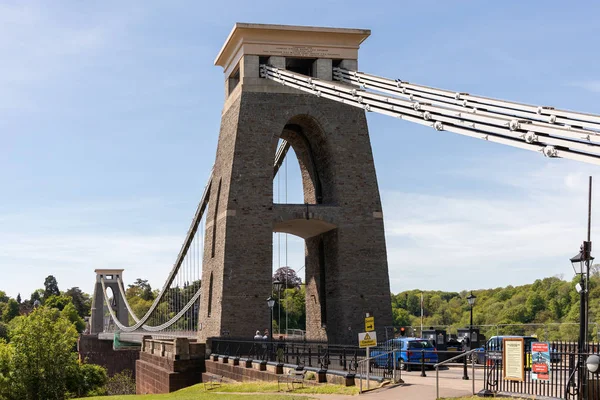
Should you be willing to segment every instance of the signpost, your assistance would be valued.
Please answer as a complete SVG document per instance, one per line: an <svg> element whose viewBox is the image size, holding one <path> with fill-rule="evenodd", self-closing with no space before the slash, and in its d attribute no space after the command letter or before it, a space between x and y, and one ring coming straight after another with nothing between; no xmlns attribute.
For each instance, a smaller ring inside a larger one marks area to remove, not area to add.
<svg viewBox="0 0 600 400"><path fill-rule="evenodd" d="M367 348L367 349L372 346L376 346L377 344L376 332L364 332L358 334L359 340L359 347L362 348Z"/></svg>
<svg viewBox="0 0 600 400"><path fill-rule="evenodd" d="M365 330L366 332L370 332L375 330L374 323L374 317L366 317L365 320Z"/></svg>
<svg viewBox="0 0 600 400"><path fill-rule="evenodd" d="M374 324L374 317L370 316L370 313L366 313L365 320L365 332L358 334L359 344L359 348L366 348L366 371L367 389L369 389L370 384L369 382L370 378L369 374L370 370L370 346L377 346L377 339ZM362 391L362 378L361 380L361 393Z"/></svg>

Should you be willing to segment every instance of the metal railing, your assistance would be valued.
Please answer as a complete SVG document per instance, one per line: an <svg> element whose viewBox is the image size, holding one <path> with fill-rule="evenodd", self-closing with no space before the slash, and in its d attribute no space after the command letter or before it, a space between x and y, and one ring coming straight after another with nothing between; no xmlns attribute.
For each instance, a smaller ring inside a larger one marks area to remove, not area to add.
<svg viewBox="0 0 600 400"><path fill-rule="evenodd" d="M478 349L475 349L465 352L441 362L434 365L436 372L436 399L440 399L439 392L439 367L464 357L465 374L463 378L468 378L466 374L467 357L474 354L478 352ZM475 357L471 357L472 373L472 392L475 396Z"/></svg>
<svg viewBox="0 0 600 400"><path fill-rule="evenodd" d="M397 357L398 350L395 349L385 353L378 354L372 357L370 356L358 361L357 369L359 381L359 393L363 393L363 386L362 382L364 376L366 381L366 389L370 390L370 378L373 367L379 365L383 362L389 371L393 383L398 383L401 379L401 368L402 360Z"/></svg>
<svg viewBox="0 0 600 400"><path fill-rule="evenodd" d="M518 394L528 396L540 396L561 399L583 399L584 391L581 378L585 373L587 399L600 399L600 380L597 375L588 373L584 360L591 354L597 354L600 350L600 344L588 343L588 351L583 354L579 353L577 343L569 342L550 342L550 368L548 375L545 379L535 379L532 372L532 357L530 349L526 349L524 356L524 377L521 382L506 378L503 369L503 356L502 351L486 351L484 355L484 391L491 394L504 393Z"/></svg>
<svg viewBox="0 0 600 400"><path fill-rule="evenodd" d="M358 360L365 357L365 351L357 346L335 345L324 342L312 341L279 341L239 339L231 338L210 338L210 353L265 361L275 361L287 364L317 368L324 370L332 369L352 373L356 371Z"/></svg>

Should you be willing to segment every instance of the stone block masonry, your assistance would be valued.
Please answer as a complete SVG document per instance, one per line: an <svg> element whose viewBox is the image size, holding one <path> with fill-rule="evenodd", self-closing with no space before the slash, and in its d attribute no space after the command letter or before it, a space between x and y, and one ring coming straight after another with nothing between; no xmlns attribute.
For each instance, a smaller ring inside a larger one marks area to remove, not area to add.
<svg viewBox="0 0 600 400"><path fill-rule="evenodd" d="M204 357L205 345L183 338L171 340L161 340L145 339L140 354L140 358L136 364L136 394L149 394L168 393L202 382L202 374L205 370L205 361Z"/></svg>
<svg viewBox="0 0 600 400"><path fill-rule="evenodd" d="M364 318L367 313L375 317L375 326L380 338L385 338L384 326L392 326L391 301L382 210L366 117L363 110L309 94L260 77L258 66L263 63L300 72L324 80L331 80L333 64L356 69L359 44L371 34L369 30L250 24L236 24L215 62L224 68L227 94L223 110L206 222L198 339L202 341L227 334L233 337L252 337L254 332L270 326L270 316L265 301L272 292L272 255L274 231L297 235L305 240L307 339L342 344L357 343L357 333L364 331ZM304 204L284 208L273 202L273 166L278 142L282 139L289 143L297 157L302 177Z"/></svg>
<svg viewBox="0 0 600 400"><path fill-rule="evenodd" d="M137 350L128 350L114 351L112 341L98 339L97 335L80 335L78 342L78 353L80 360L87 363L100 365L106 368L109 376L119 373L126 369L135 374L136 361L139 357L140 352Z"/></svg>

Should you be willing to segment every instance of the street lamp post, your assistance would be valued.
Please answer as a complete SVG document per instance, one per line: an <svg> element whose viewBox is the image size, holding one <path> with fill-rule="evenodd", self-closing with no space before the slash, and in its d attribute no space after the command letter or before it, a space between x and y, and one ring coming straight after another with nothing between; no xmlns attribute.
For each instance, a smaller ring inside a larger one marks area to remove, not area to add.
<svg viewBox="0 0 600 400"><path fill-rule="evenodd" d="M476 296L471 291L470 295L467 298L468 303L470 307L470 315L469 336L469 350L473 349L472 348L472 344L473 316L473 307L475 302Z"/></svg>
<svg viewBox="0 0 600 400"><path fill-rule="evenodd" d="M470 295L467 297L467 301L470 307L470 322L468 334L467 342L469 346L468 349L471 350L472 346L472 337L473 315L473 306L475 302L476 297L471 291ZM463 380L469 380L467 369L467 357L465 354L463 361ZM466 348L465 351L466 353Z"/></svg>
<svg viewBox="0 0 600 400"><path fill-rule="evenodd" d="M591 240L591 205L592 183L592 178L590 175L589 180L588 203L588 214L587 239L581 246L578 254L570 259L575 273L580 275L580 282L576 286L577 290L580 295L580 325L578 349L579 357L579 369L578 378L580 393L583 393L583 400L588 400L586 361L588 324L589 280L590 266L593 259L591 256L592 245Z"/></svg>
<svg viewBox="0 0 600 400"><path fill-rule="evenodd" d="M270 323L269 340L272 341L273 339L273 309L275 301L272 297L269 296L267 299L267 304L270 310Z"/></svg>
<svg viewBox="0 0 600 400"><path fill-rule="evenodd" d="M580 386L584 395L584 399L587 399L587 374L585 373L584 364L585 354L587 350L588 313L588 297L589 271L591 262L594 258L591 255L591 241L584 241L578 254L570 259L575 273L580 276L580 281L576 287L580 297L580 325L578 345L580 375Z"/></svg>

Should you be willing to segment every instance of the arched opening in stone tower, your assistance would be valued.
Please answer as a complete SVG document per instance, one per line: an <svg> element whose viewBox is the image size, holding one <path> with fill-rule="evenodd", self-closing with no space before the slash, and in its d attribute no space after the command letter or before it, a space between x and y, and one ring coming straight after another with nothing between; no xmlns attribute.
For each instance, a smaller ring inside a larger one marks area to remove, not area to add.
<svg viewBox="0 0 600 400"><path fill-rule="evenodd" d="M115 294L113 290L110 286L106 286L106 297L109 301L109 305L104 302L103 307L103 313L104 329L111 329L115 326L113 322L109 312L108 307L111 307L116 313L117 311Z"/></svg>
<svg viewBox="0 0 600 400"><path fill-rule="evenodd" d="M273 226L273 280L280 283L281 289L273 288L272 296L277 300L273 310L274 334L285 334L289 337L297 337L304 334L307 339L326 339L327 311L327 275L326 238L335 228L326 212L321 212L320 205L335 204L335 197L332 188L322 184L331 181L327 168L327 149L322 129L312 116L302 115L291 119L282 131L275 148L281 150L284 139L289 145L286 156L277 170L273 184L273 199L276 215Z"/></svg>

